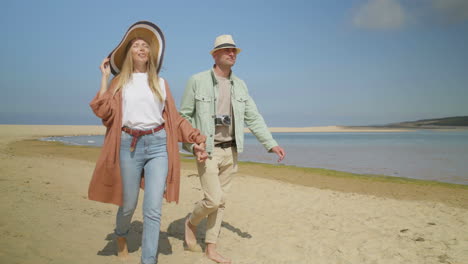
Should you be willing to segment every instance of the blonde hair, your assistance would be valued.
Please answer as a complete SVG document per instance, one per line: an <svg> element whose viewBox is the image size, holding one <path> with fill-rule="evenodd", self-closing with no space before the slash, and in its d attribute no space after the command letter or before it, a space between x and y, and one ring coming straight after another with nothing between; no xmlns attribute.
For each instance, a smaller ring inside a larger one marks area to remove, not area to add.
<svg viewBox="0 0 468 264"><path fill-rule="evenodd" d="M146 68L148 76L148 83L151 90L156 99L157 99L161 102L163 101L163 97L160 85L159 84L159 78L157 72L157 66L155 62L156 54L154 54L155 49L152 43L149 43L150 46L149 51L149 57ZM126 54L121 71L116 77L118 77L116 89L114 91L114 95L121 89L131 80L134 69L132 56L131 51L131 46L135 41L140 39L148 43L146 40L139 38L135 38L130 41L126 49Z"/></svg>

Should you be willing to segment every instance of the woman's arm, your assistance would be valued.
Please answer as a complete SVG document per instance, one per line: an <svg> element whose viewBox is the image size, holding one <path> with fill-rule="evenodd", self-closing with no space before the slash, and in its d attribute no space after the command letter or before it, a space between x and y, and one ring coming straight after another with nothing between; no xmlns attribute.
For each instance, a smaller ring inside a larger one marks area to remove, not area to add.
<svg viewBox="0 0 468 264"><path fill-rule="evenodd" d="M174 100L170 91L167 81L165 81L166 89L166 107L168 107L170 112L174 117L173 121L178 131L178 142L182 142L200 144L206 142L206 137L201 134L200 130L193 128L189 121L188 121L178 113L177 109L175 106Z"/></svg>
<svg viewBox="0 0 468 264"><path fill-rule="evenodd" d="M110 127L113 121L115 114L115 104L112 99L113 99L113 90L116 83L117 78L114 78L108 86L108 81L110 74L109 59L105 58L101 64L100 69L102 74L101 83L100 89L96 95L90 103L90 106L97 117L101 118L103 123L106 127Z"/></svg>
<svg viewBox="0 0 468 264"><path fill-rule="evenodd" d="M172 121L177 129L178 135L178 142L183 142L200 144L206 142L206 137L197 129L192 127L190 123L178 113L174 100L168 83L165 79L166 95L166 103L165 107L167 107L168 112L174 117Z"/></svg>
<svg viewBox="0 0 468 264"><path fill-rule="evenodd" d="M99 94L98 92L99 97L103 95L106 92L108 88L108 81L110 74L109 58L105 58L102 62L100 66L101 74L102 72L101 84Z"/></svg>

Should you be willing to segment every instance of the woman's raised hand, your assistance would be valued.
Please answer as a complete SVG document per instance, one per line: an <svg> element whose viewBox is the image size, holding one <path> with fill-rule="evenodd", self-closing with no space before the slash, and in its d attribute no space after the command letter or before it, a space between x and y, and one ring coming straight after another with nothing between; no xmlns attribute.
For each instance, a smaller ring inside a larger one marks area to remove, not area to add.
<svg viewBox="0 0 468 264"><path fill-rule="evenodd" d="M110 59L106 57L102 62L100 66L100 69L103 77L107 77L107 78L109 77L111 72L110 70L110 66L109 61Z"/></svg>
<svg viewBox="0 0 468 264"><path fill-rule="evenodd" d="M110 74L111 71L110 70L109 58L105 58L102 62L100 66L100 69L102 74L101 83L100 87L99 96L101 96L107 91L108 87L108 81Z"/></svg>

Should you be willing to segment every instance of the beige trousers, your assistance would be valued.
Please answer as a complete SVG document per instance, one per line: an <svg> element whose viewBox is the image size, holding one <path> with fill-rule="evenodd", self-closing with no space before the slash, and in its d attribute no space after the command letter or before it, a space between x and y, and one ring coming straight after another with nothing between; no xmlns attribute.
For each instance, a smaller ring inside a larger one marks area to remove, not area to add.
<svg viewBox="0 0 468 264"><path fill-rule="evenodd" d="M216 243L220 231L223 215L225 208L226 197L231 185L231 181L234 174L237 170L237 152L236 148L227 148L223 149L215 146L212 156L202 163L197 162L197 166L204 198L196 203L193 211L190 216L189 221L194 225L198 225L207 216L205 243Z"/></svg>

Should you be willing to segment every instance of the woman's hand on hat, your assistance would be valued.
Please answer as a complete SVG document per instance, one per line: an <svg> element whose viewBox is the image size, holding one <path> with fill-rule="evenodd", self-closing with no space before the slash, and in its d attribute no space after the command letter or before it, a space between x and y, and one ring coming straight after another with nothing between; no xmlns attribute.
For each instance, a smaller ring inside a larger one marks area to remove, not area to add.
<svg viewBox="0 0 468 264"><path fill-rule="evenodd" d="M102 62L100 66L101 74L102 72L102 77L106 77L107 78L109 77L111 72L110 69L109 58L106 57Z"/></svg>
<svg viewBox="0 0 468 264"><path fill-rule="evenodd" d="M108 81L110 74L110 69L109 58L105 58L102 62L100 66L101 74L102 72L101 84L99 94L99 96L101 96L107 91L108 87Z"/></svg>

